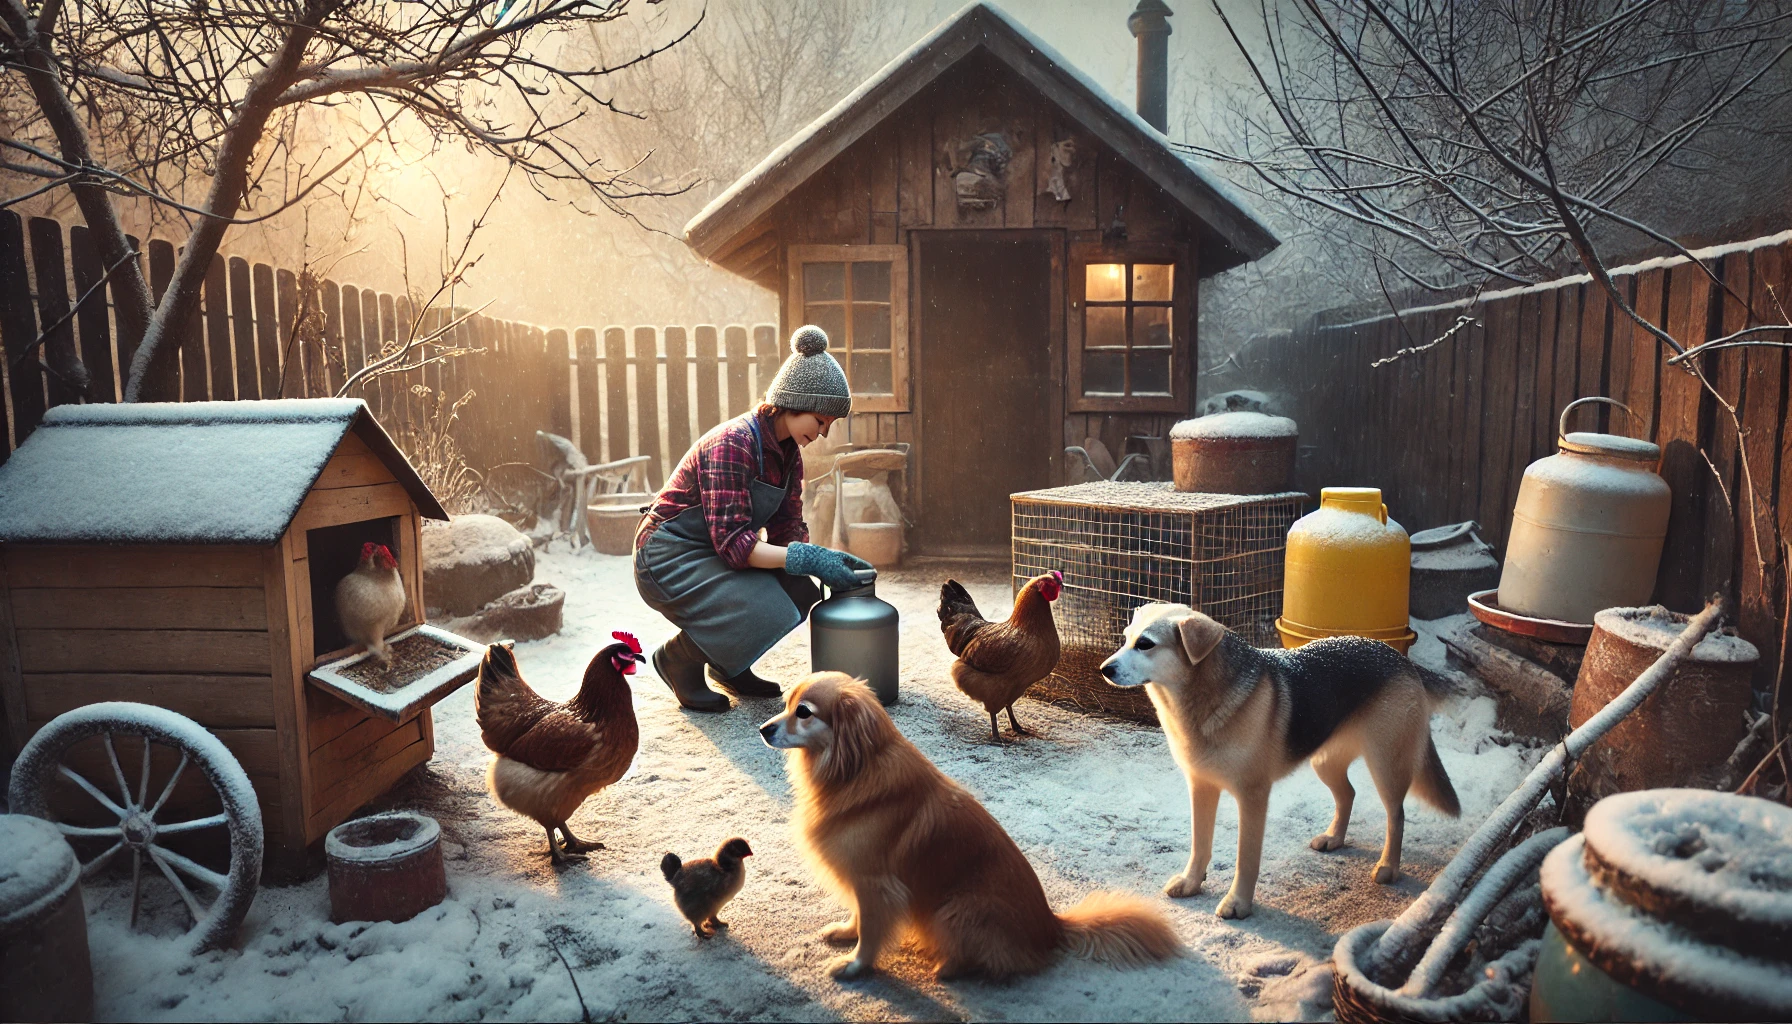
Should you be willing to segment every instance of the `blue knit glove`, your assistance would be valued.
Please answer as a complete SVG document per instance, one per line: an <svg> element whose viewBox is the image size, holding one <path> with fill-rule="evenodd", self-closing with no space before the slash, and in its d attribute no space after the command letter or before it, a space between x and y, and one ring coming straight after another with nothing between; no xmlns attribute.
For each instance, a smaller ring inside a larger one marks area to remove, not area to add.
<svg viewBox="0 0 1792 1024"><path fill-rule="evenodd" d="M787 552L786 570L792 574L818 577L832 591L854 589L863 585L854 572L873 568L868 562L851 554L808 543L799 542L788 545Z"/></svg>

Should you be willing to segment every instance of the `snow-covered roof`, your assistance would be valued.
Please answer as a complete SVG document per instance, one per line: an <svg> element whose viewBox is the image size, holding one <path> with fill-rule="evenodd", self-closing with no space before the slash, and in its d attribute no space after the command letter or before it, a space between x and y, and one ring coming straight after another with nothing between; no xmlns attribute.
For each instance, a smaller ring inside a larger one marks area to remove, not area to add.
<svg viewBox="0 0 1792 1024"><path fill-rule="evenodd" d="M447 519L445 511L360 399L285 399L265 401L65 405L49 410L41 424L0 469L0 541L34 543L271 544L279 540L345 435L352 430L379 457L428 518Z"/></svg>
<svg viewBox="0 0 1792 1024"><path fill-rule="evenodd" d="M1203 259L1202 276L1261 257L1280 244L1274 232L1229 185L1188 154L1175 149L1168 138L993 3L981 0L968 4L883 67L817 119L791 137L719 195L685 225L684 239L707 258L960 59L982 47L1048 96L1083 127L1121 155L1215 233L1227 254L1222 260Z"/></svg>

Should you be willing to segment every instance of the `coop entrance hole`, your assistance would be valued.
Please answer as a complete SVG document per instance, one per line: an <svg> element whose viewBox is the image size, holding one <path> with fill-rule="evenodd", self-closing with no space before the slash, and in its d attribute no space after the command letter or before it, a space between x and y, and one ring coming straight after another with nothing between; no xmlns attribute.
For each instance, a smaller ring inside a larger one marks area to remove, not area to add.
<svg viewBox="0 0 1792 1024"><path fill-rule="evenodd" d="M334 606L337 583L357 567L363 545L369 542L386 545L402 564L398 533L399 517L394 516L308 530L307 539L313 630L313 658L351 646Z"/></svg>

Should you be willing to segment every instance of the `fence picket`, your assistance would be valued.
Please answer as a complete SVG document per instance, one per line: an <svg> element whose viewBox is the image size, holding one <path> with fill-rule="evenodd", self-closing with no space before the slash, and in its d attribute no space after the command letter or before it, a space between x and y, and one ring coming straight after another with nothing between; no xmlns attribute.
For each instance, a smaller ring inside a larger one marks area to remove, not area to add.
<svg viewBox="0 0 1792 1024"><path fill-rule="evenodd" d="M580 435L576 440L581 451L594 461L606 461L606 456L602 445L603 427L599 394L597 335L595 328L581 327L574 331L574 341L576 352L578 405L580 425Z"/></svg>
<svg viewBox="0 0 1792 1024"><path fill-rule="evenodd" d="M647 468L650 489L657 490L665 474L660 433L660 392L658 348L656 330L650 326L637 326L634 331L634 359L636 376L634 392L636 397L637 439L636 453L652 458Z"/></svg>
<svg viewBox="0 0 1792 1024"><path fill-rule="evenodd" d="M712 325L699 325L695 329L698 418L698 435L706 434L721 422L721 415L717 339L717 328Z"/></svg>
<svg viewBox="0 0 1792 1024"><path fill-rule="evenodd" d="M260 397L260 385L257 367L251 272L247 261L239 257L231 257L228 261L229 301L236 380L236 391L239 399L252 400Z"/></svg>
<svg viewBox="0 0 1792 1024"><path fill-rule="evenodd" d="M265 399L282 398L283 372L283 352L275 292L275 277L273 267L258 262L252 266L253 308L255 324L260 396Z"/></svg>
<svg viewBox="0 0 1792 1024"><path fill-rule="evenodd" d="M213 400L232 401L237 398L235 370L233 362L228 309L228 273L225 258L215 253L207 269L203 290L205 335L210 371L210 395Z"/></svg>
<svg viewBox="0 0 1792 1024"><path fill-rule="evenodd" d="M541 333L545 347L544 372L538 383L549 405L551 431L570 440L574 432L573 427L571 395L571 357L568 332L557 328Z"/></svg>
<svg viewBox="0 0 1792 1024"><path fill-rule="evenodd" d="M666 326L664 330L667 386L666 407L668 443L667 450L669 464L674 467L692 445L692 434L690 421L689 366L688 337L683 326Z"/></svg>
<svg viewBox="0 0 1792 1024"><path fill-rule="evenodd" d="M344 381L364 366L364 347L361 292L355 285L342 285L341 290L341 336L340 349L341 373ZM341 384L336 382L332 393L340 390Z"/></svg>
<svg viewBox="0 0 1792 1024"><path fill-rule="evenodd" d="M20 217L11 211L0 210L0 340L4 346L9 388L9 410L13 433L13 447L23 442L41 421L45 408L41 363L36 355L27 351L37 337L37 320L32 306L24 240L24 226Z"/></svg>
<svg viewBox="0 0 1792 1024"><path fill-rule="evenodd" d="M303 397L306 393L305 355L294 342L294 332L298 310L297 277L290 271L281 269L275 271L276 293L276 323L281 357L282 375L278 397Z"/></svg>
<svg viewBox="0 0 1792 1024"><path fill-rule="evenodd" d="M76 296L87 296L77 310L77 324L81 347L81 357L89 375L89 401L116 402L119 394L115 371L105 287L98 287L106 270L88 229L76 226L70 229L70 257Z"/></svg>
<svg viewBox="0 0 1792 1024"><path fill-rule="evenodd" d="M618 326L605 327L603 332L607 406L606 421L608 443L605 461L613 461L627 457L630 452L628 394L626 375L626 331Z"/></svg>
<svg viewBox="0 0 1792 1024"><path fill-rule="evenodd" d="M756 377L750 396L751 403L759 401L768 388L779 367L779 342L775 328L768 323L753 326L752 332L754 344Z"/></svg>
<svg viewBox="0 0 1792 1024"><path fill-rule="evenodd" d="M723 332L728 392L726 400L727 417L732 418L741 414L752 406L748 393L748 333L745 327L738 325L727 325Z"/></svg>
<svg viewBox="0 0 1792 1024"><path fill-rule="evenodd" d="M60 224L45 218L32 218L29 224L30 241L37 284L36 288L39 323L48 336L39 348L45 367L43 373L47 386L49 407L77 402L82 397L74 381L66 380L51 369L59 363L67 365L74 355L74 326L69 317L71 307Z"/></svg>

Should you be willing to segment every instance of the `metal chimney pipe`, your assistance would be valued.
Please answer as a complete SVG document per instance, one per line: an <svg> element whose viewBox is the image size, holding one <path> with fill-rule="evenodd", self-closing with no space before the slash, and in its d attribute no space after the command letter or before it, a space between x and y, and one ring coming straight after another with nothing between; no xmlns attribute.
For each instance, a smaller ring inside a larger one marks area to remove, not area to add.
<svg viewBox="0 0 1792 1024"><path fill-rule="evenodd" d="M1167 129L1167 40L1172 31L1167 19L1174 14L1162 0L1139 0L1137 7L1128 18L1127 25L1137 41L1137 89L1136 110L1143 119L1161 132Z"/></svg>

